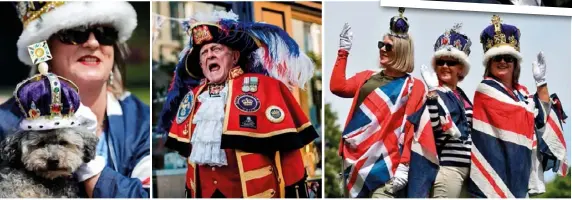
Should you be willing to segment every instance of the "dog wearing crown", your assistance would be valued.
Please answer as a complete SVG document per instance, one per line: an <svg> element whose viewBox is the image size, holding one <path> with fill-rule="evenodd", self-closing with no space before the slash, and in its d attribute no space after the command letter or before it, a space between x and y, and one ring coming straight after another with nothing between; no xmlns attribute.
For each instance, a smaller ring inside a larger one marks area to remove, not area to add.
<svg viewBox="0 0 572 200"><path fill-rule="evenodd" d="M45 198L78 197L79 191L79 185L73 175L75 171L93 159L95 155L98 139L94 133L97 121L90 109L81 105L77 87L71 82L43 70L42 74L36 75L18 84L14 93L16 101L15 109L20 111L23 119L19 124L18 131L12 134L0 143L0 198Z"/></svg>

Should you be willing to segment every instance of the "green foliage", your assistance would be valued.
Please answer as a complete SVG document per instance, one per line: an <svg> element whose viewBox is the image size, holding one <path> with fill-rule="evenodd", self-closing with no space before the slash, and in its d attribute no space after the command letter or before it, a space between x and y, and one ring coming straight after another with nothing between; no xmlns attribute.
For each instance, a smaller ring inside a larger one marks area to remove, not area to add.
<svg viewBox="0 0 572 200"><path fill-rule="evenodd" d="M306 53L309 58L313 61L316 67L316 70L321 70L322 65L322 61L321 56L316 54L317 53L312 52L308 52Z"/></svg>
<svg viewBox="0 0 572 200"><path fill-rule="evenodd" d="M565 177L558 176L552 181L546 184L546 192L543 194L535 196L532 197L534 198L566 198L570 199L571 195L571 190L570 192L571 184L571 176L569 172ZM570 172L570 168L568 171Z"/></svg>
<svg viewBox="0 0 572 200"><path fill-rule="evenodd" d="M335 112L331 110L331 105L326 103L325 108L325 117L324 115L325 123L325 148L325 188L326 198L331 198L342 197L343 192L342 192L340 184L341 184L340 174L341 170L341 158L338 154L338 147L341 136L340 126L336 124L337 116Z"/></svg>
<svg viewBox="0 0 572 200"><path fill-rule="evenodd" d="M148 105L150 105L150 92L148 87L130 87L132 88L127 88L127 90L137 97L144 103Z"/></svg>

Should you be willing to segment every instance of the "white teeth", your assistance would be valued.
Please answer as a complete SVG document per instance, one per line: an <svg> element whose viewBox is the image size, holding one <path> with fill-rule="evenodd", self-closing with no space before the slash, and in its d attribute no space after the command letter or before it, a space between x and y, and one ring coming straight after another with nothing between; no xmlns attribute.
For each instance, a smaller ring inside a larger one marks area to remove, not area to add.
<svg viewBox="0 0 572 200"><path fill-rule="evenodd" d="M98 59L96 58L91 57L88 57L81 59L86 62L97 62Z"/></svg>

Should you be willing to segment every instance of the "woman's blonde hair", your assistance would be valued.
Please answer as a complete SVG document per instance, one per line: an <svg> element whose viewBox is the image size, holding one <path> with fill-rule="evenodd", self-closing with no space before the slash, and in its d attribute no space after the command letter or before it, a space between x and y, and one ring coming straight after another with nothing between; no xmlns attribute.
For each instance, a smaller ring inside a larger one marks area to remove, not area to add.
<svg viewBox="0 0 572 200"><path fill-rule="evenodd" d="M383 67L395 69L395 70L406 73L411 73L414 69L414 49L412 39L409 33L407 39L396 37L390 34L387 34L383 37L387 36L393 42L393 46L392 50L395 54L394 58L390 60L387 66L383 66Z"/></svg>

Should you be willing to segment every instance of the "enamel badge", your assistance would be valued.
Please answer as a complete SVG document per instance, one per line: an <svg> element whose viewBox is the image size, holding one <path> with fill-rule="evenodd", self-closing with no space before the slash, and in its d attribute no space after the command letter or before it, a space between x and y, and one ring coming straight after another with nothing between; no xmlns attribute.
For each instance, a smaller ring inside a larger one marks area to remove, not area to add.
<svg viewBox="0 0 572 200"><path fill-rule="evenodd" d="M179 124L183 123L187 118L190 114L192 108L194 104L193 103L194 95L192 91L189 91L183 98L182 102L181 102L177 112L176 119L176 123Z"/></svg>
<svg viewBox="0 0 572 200"><path fill-rule="evenodd" d="M240 110L244 112L255 112L260 109L260 104L261 104L258 98L250 94L241 94L236 97L234 103L236 107Z"/></svg>
<svg viewBox="0 0 572 200"><path fill-rule="evenodd" d="M192 31L192 34L193 40L196 45L199 45L205 42L209 41L213 39L213 37L209 30L209 28L205 25L201 25L203 26L199 26L195 27Z"/></svg>
<svg viewBox="0 0 572 200"><path fill-rule="evenodd" d="M268 120L274 123L279 123L283 121L285 116L284 111L280 108L277 106L273 106L275 105L271 106L270 106L266 109L265 114Z"/></svg>

